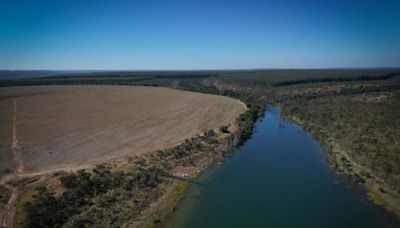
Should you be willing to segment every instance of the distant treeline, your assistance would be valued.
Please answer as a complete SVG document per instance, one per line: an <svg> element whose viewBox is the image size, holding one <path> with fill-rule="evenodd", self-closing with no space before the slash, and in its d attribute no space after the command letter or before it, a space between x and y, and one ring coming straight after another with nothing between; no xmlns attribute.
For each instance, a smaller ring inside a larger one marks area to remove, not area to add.
<svg viewBox="0 0 400 228"><path fill-rule="evenodd" d="M115 75L103 75L99 76L94 75L86 76L77 76L69 75L71 76L53 77L47 77L26 79L4 80L0 80L0 87L18 86L41 85L133 85L142 82L156 80L173 80L177 79L181 80L196 79L201 79L205 78L218 77L215 75L179 75L167 76L163 75L147 76L143 76Z"/></svg>
<svg viewBox="0 0 400 228"><path fill-rule="evenodd" d="M334 82L355 81L364 81L383 80L387 80L396 76L400 76L400 72L393 72L388 74L380 76L369 76L347 77L341 77L321 78L306 79L298 80L293 80L273 83L274 86L285 86L297 84L311 83L326 82Z"/></svg>
<svg viewBox="0 0 400 228"><path fill-rule="evenodd" d="M349 88L343 89L336 91L328 91L320 92L316 93L316 92L311 93L299 94L291 95L291 94L283 96L274 97L274 99L272 103L278 104L279 103L291 101L308 101L313 100L318 98L334 96L342 96L362 94L366 93L379 92L389 92L393 91L400 90L400 84L398 83L393 83L395 84L378 85L366 86L355 88Z"/></svg>
<svg viewBox="0 0 400 228"><path fill-rule="evenodd" d="M142 75L138 74L118 73L110 72L112 73L92 74L71 74L59 76L49 76L37 78L38 79L72 79L93 78L122 78L143 79L174 79L179 78L183 79L194 78L198 78L217 77L217 75L215 74L178 74L174 75L156 74L148 74Z"/></svg>
<svg viewBox="0 0 400 228"><path fill-rule="evenodd" d="M386 80L391 79L397 76L400 76L400 72L392 72L387 74L377 75L373 75L351 76L346 76L342 77L336 76L312 78L290 80L282 79L282 81L277 81L277 82L265 80L261 80L256 78L254 79L246 79L244 75L240 78L236 78L218 77L217 79L223 81L227 83L234 83L238 85L247 86L273 86L277 87L294 85L299 84L321 83L324 82L343 82L350 81L348 82L355 81L353 82L360 81L369 81ZM274 79L278 79L280 77L275 75Z"/></svg>
<svg viewBox="0 0 400 228"><path fill-rule="evenodd" d="M246 86L285 86L299 84L326 82L362 81L387 80L400 75L400 71L396 71L388 73L376 74L356 76L341 76L339 71L336 75L322 75L319 77L311 74L308 79L306 75L300 75L298 79L293 79L293 75L289 78L285 77L290 76L290 72L286 75L270 75L260 76L255 78L250 75L243 75L239 77L228 77L223 74L218 72L196 73L180 73L168 72L170 73L145 72L142 74L138 73L120 72L79 73L74 73L55 76L49 76L32 78L0 80L0 86L13 86L36 85L70 85L81 84L85 85L90 84L119 85L129 85L141 82L159 80L173 80L204 79L211 78L230 83L234 83ZM268 80L263 80L268 78Z"/></svg>

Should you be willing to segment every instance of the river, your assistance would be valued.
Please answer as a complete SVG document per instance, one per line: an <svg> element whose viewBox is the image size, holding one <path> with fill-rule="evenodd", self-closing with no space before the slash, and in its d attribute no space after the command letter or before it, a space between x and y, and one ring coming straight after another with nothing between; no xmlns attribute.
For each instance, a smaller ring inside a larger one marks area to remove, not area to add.
<svg viewBox="0 0 400 228"><path fill-rule="evenodd" d="M171 217L167 227L313 227L400 227L399 222L394 215L389 213L383 208L373 204L369 201L363 186L353 181L350 177L337 175L333 169L327 165L325 153L320 144L308 133L298 126L286 120L281 119L279 109L270 107L266 113L265 118L257 123L252 138L242 147L227 159L223 165L219 165L201 176L192 184L185 199L178 206L178 210Z"/></svg>

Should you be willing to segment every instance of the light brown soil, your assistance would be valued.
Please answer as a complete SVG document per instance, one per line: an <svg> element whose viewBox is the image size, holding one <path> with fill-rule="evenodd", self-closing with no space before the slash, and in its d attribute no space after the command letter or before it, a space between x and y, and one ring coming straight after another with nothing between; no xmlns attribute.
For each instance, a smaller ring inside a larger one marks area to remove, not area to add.
<svg viewBox="0 0 400 228"><path fill-rule="evenodd" d="M28 87L12 87L0 89L0 164L15 171L27 173L94 163L117 157L142 154L175 145L186 139L223 125L227 125L246 109L241 102L225 97L180 91L164 88L120 86L30 86ZM16 157L20 157L17 162Z"/></svg>

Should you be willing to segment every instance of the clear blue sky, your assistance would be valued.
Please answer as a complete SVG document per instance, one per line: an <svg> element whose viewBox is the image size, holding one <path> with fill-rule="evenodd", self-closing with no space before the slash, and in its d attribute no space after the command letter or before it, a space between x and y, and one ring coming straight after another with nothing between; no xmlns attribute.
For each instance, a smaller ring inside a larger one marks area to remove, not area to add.
<svg viewBox="0 0 400 228"><path fill-rule="evenodd" d="M0 69L102 69L117 70L164 69L227 69L250 68L323 68L346 67L377 67L400 66L400 1L378 0L319 0L295 1L284 0L242 1L192 0L172 1L166 0L154 1L148 0L138 1L40 0L25 1L21 0L0 0Z"/></svg>

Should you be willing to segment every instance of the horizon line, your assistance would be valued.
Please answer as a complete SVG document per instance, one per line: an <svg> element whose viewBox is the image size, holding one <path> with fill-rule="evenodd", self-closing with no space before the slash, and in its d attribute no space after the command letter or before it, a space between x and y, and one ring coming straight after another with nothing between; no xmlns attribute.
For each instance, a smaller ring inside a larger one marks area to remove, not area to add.
<svg viewBox="0 0 400 228"><path fill-rule="evenodd" d="M163 71L169 72L175 71L179 71L183 72L188 71L251 71L274 70L346 70L369 69L396 69L400 68L400 66L384 66L380 67L320 67L322 68L314 67L290 67L284 68L286 67L280 68L221 68L199 69L0 69L0 71L86 71L119 72L140 72Z"/></svg>

